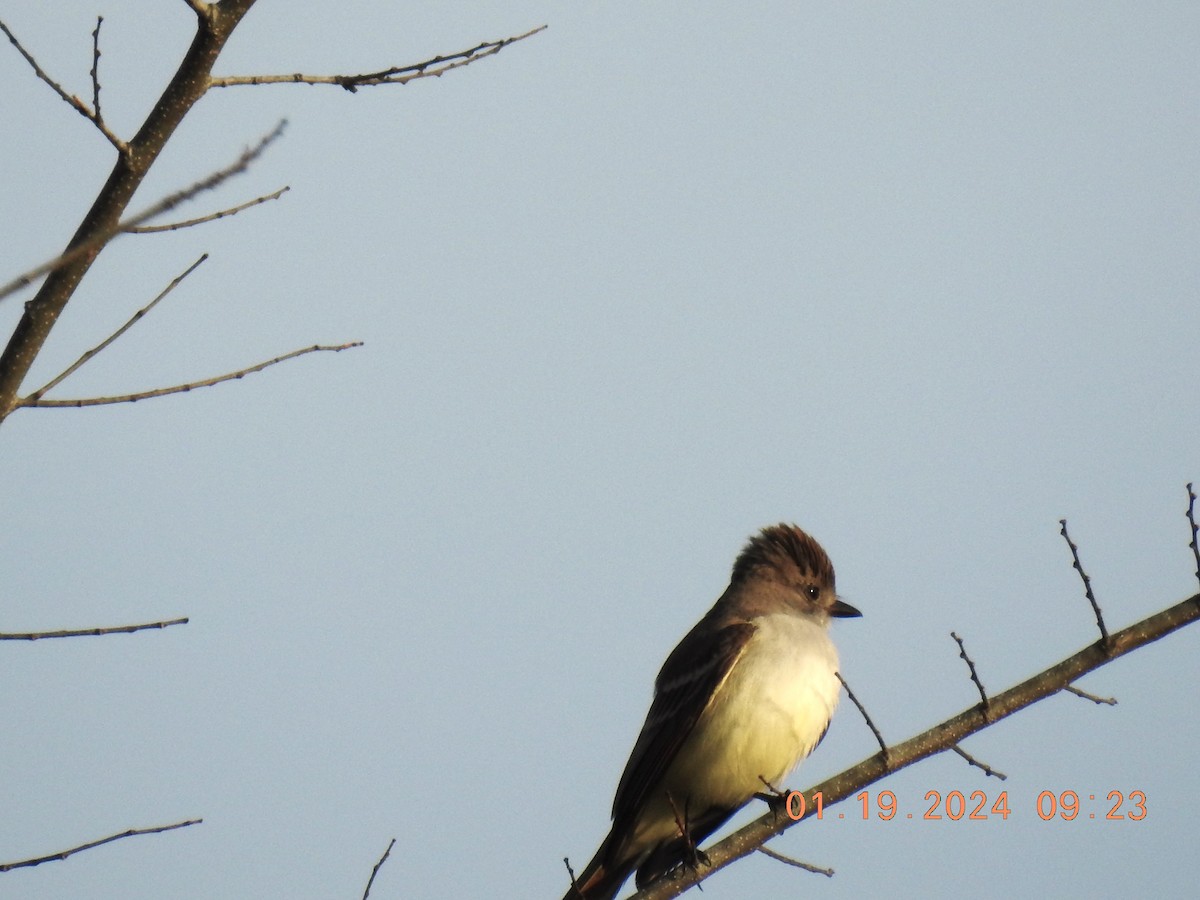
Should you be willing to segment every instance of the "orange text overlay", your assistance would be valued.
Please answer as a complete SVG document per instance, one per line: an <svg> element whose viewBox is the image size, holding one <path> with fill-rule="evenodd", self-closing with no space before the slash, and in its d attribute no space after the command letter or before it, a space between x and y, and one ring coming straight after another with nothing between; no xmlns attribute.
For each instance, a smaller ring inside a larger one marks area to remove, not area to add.
<svg viewBox="0 0 1200 900"><path fill-rule="evenodd" d="M924 802L907 811L902 811L895 794L888 789L874 793L864 790L853 797L858 803L855 813L825 811L823 793L816 792L808 797L797 791L789 792L785 798L787 814L796 821L806 817L843 819L857 817L887 821L895 819L939 821L944 820L956 821L1007 820L1013 812L1033 814L1043 821L1083 819L1117 821L1141 821L1147 817L1147 798L1143 791L1110 790L1106 793L1081 793L1073 790L1055 791L1045 790L1023 804L1011 805L1008 791L991 794L978 790L967 795L957 789L946 793L931 789L924 795Z"/></svg>

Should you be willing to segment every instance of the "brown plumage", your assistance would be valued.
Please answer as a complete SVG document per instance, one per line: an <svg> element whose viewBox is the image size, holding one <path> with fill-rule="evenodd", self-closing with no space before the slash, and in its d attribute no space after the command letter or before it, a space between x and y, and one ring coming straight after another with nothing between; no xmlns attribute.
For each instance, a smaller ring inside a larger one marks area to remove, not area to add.
<svg viewBox="0 0 1200 900"><path fill-rule="evenodd" d="M779 524L764 529L750 540L734 563L730 584L716 603L670 654L657 677L653 702L615 793L612 830L563 900L611 900L633 871L640 889L692 857L692 848L708 837L762 788L759 778L782 779L823 737L839 693L836 651L825 633L830 617L858 616L860 612L836 598L833 565L818 543L795 525ZM676 824L681 817L686 822L686 838Z"/></svg>
<svg viewBox="0 0 1200 900"><path fill-rule="evenodd" d="M835 590L835 575L833 565L822 547L806 533L794 525L779 524L765 528L750 540L737 558L732 569L731 584L738 584L755 574L770 578L782 574L788 575L803 574L810 575L827 584L831 590Z"/></svg>

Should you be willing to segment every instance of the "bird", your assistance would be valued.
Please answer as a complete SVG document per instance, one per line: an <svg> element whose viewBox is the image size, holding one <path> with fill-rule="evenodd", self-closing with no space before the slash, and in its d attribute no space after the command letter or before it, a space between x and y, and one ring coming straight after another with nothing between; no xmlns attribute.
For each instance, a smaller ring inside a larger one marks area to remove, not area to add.
<svg viewBox="0 0 1200 900"><path fill-rule="evenodd" d="M681 864L698 860L697 846L767 786L777 785L822 742L840 696L837 651L827 631L831 619L862 616L859 610L837 597L833 564L818 542L794 524L781 523L764 528L750 539L734 562L728 587L668 656L657 677L651 706L616 789L610 830L590 863L576 876L563 900L611 900L634 871L639 891Z"/></svg>

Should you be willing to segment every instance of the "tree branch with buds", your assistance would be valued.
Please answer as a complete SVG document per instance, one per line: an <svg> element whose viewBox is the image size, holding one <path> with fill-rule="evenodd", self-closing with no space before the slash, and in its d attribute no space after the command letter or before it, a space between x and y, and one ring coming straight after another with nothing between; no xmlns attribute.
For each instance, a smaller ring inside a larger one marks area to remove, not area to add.
<svg viewBox="0 0 1200 900"><path fill-rule="evenodd" d="M816 795L821 794L820 806L825 810L898 771L940 753L951 750L992 776L1005 777L960 749L959 742L1036 703L1061 692L1070 692L1101 703L1108 702L1074 688L1072 684L1084 675L1148 645L1200 619L1200 592L1112 634L1108 632L1099 615L1099 608L1087 580L1087 597L1100 623L1101 639L998 695L989 695L983 688L974 665L960 640L960 654L969 664L971 678L982 701L901 743L881 746L881 751L802 793L806 811L817 808ZM761 850L766 842L811 817L790 818L782 804L705 850L706 863L695 868L681 868L633 895L630 900L667 900L678 896L740 858ZM1194 495L1189 484L1189 518L1194 543L1198 531L1194 514ZM879 730L867 719L873 733L879 738ZM1072 556L1078 563L1078 548L1072 548ZM1200 582L1200 564L1196 575Z"/></svg>

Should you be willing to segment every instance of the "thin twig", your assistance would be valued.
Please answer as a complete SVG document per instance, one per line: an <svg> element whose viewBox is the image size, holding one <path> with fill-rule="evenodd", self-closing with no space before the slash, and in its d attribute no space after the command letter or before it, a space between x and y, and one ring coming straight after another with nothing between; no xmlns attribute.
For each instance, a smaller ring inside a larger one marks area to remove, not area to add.
<svg viewBox="0 0 1200 900"><path fill-rule="evenodd" d="M403 84L419 78L438 77L447 72L495 54L505 47L534 35L546 29L548 25L543 25L517 36L482 43L473 48L444 56L438 56L420 63L390 68L376 72L353 75L307 75L300 73L289 74L215 77L210 79L209 86L219 88L235 86L272 84L321 84L336 85L352 93L360 87L384 84Z"/></svg>
<svg viewBox="0 0 1200 900"><path fill-rule="evenodd" d="M41 68L34 58L21 44L4 22L0 19L0 27L13 45L33 69L36 75L56 92L61 99L91 122L122 155L129 155L129 146L107 127L100 118L98 111L94 111L76 96L69 94Z"/></svg>
<svg viewBox="0 0 1200 900"><path fill-rule="evenodd" d="M14 633L0 633L0 640L19 640L34 641L44 639L63 638L87 636L98 636L123 633L132 633L144 630L156 629L160 630L168 627L187 624L190 618L184 617L171 620L132 625L46 632Z"/></svg>
<svg viewBox="0 0 1200 900"><path fill-rule="evenodd" d="M1200 545L1197 538L1198 533L1197 522L1194 511L1197 496L1194 490L1193 483L1189 482L1187 486L1189 501L1188 507L1186 515L1190 525L1191 531L1191 540L1189 545L1193 552L1197 567L1196 572L1196 577L1200 583Z"/></svg>
<svg viewBox="0 0 1200 900"><path fill-rule="evenodd" d="M194 819L168 825L139 829L132 829L94 841L41 857L9 863L0 863L0 872L5 872L18 868L36 866L46 862L64 860L76 853L97 847L110 842L134 836L160 833L202 823L204 819Z"/></svg>
<svg viewBox="0 0 1200 900"><path fill-rule="evenodd" d="M1060 519L1060 533L1068 544L1073 558L1073 567L1078 571L1085 587L1086 596L1092 606L1103 643L1107 645L1109 641L1109 636L1102 613L1091 587L1091 579L1083 569L1078 552L1078 548L1070 538L1067 529L1067 519Z"/></svg>
<svg viewBox="0 0 1200 900"><path fill-rule="evenodd" d="M1101 697L1082 690L1072 685L1066 685L1064 690L1082 698L1090 700L1099 705L1117 705L1118 701L1114 698L1110 697Z"/></svg>
<svg viewBox="0 0 1200 900"><path fill-rule="evenodd" d="M369 896L371 888L378 872L389 856L397 840L393 838L381 857L374 866L366 887L362 896L362 900L366 900Z"/></svg>
<svg viewBox="0 0 1200 900"><path fill-rule="evenodd" d="M252 366L219 376L179 385L118 396L64 400L49 400L41 399L27 402L28 398L17 403L17 407L48 408L75 408L137 402L141 400L186 392L240 378L294 358L314 352L335 352L363 346L362 340L338 345L315 345L297 350Z"/></svg>
<svg viewBox="0 0 1200 900"><path fill-rule="evenodd" d="M820 874L830 878L834 876L835 872L832 868L823 868L794 859L771 849L765 846L759 846L757 851L773 859L791 866L816 874Z"/></svg>
<svg viewBox="0 0 1200 900"><path fill-rule="evenodd" d="M572 889L578 897L582 897L582 893L579 889L575 873L569 861L569 857L564 857L563 861L568 873Z"/></svg>
<svg viewBox="0 0 1200 900"><path fill-rule="evenodd" d="M137 311L130 319L98 345L86 351L70 366L46 384L21 400L19 405L31 405L110 345L136 323L209 257L206 252L183 272L171 281L165 289L145 306Z"/></svg>
<svg viewBox="0 0 1200 900"><path fill-rule="evenodd" d="M964 642L955 632L951 632L951 637L955 640L959 647L960 651L960 657L965 661L968 666L971 680L975 683L981 697L983 710L986 716L990 701L984 687L979 679L975 665L973 661L966 652Z"/></svg>
<svg viewBox="0 0 1200 900"><path fill-rule="evenodd" d="M956 744L949 748L956 753L970 764L984 771L985 775L995 777L1001 780L1006 780L1007 776L973 757Z"/></svg>
<svg viewBox="0 0 1200 900"><path fill-rule="evenodd" d="M285 186L271 194L259 197L240 205L193 219L164 225L150 225L136 226L125 229L126 233L137 234L143 234L173 231L234 215L244 210L269 201L275 200L290 190L290 186Z"/></svg>
<svg viewBox="0 0 1200 900"><path fill-rule="evenodd" d="M92 34L93 40L93 64L90 72L93 88L93 108L96 121L102 123L103 121L100 102L100 85L98 73L98 67L101 54L99 42L99 36L103 17L98 15L96 27Z"/></svg>
<svg viewBox="0 0 1200 900"><path fill-rule="evenodd" d="M849 686L841 674L837 671L836 676L846 691L850 699L858 709L863 718L879 744L882 752L886 755L888 751L886 743L882 737L881 733L874 723L864 707Z"/></svg>
<svg viewBox="0 0 1200 900"><path fill-rule="evenodd" d="M122 232L126 232L171 209L203 192L214 189L231 177L243 173L283 131L287 120L282 120L273 130L258 141L256 145L244 151L235 162L180 191L167 196L142 212L113 226L99 231L61 255L22 274L0 288L0 300L28 285L44 274L67 265L82 257L95 252L108 241Z"/></svg>

